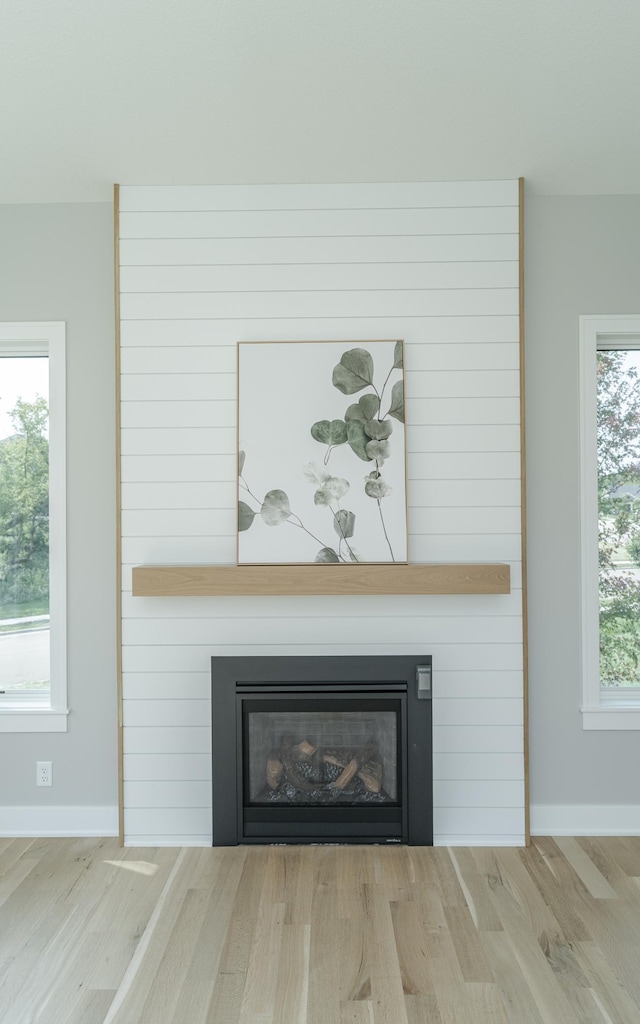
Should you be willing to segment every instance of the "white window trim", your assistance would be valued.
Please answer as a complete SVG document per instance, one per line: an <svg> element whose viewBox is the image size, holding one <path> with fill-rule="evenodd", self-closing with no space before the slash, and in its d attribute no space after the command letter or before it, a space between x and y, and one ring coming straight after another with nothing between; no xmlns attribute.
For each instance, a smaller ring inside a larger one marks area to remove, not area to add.
<svg viewBox="0 0 640 1024"><path fill-rule="evenodd" d="M580 316L580 469L581 491L581 546L582 720L584 730L619 730L640 729L640 694L605 693L600 684L599 659L599 577L598 544L597 453L597 415L596 370L598 348L622 348L640 339L640 315Z"/></svg>
<svg viewBox="0 0 640 1024"><path fill-rule="evenodd" d="M49 359L50 449L49 453L50 547L50 663L51 679L49 700L40 704L33 699L14 701L3 699L0 705L0 732L66 732L68 723L67 678L67 576L66 531L66 332L65 322L2 322L0 326L0 354L5 355L47 355Z"/></svg>

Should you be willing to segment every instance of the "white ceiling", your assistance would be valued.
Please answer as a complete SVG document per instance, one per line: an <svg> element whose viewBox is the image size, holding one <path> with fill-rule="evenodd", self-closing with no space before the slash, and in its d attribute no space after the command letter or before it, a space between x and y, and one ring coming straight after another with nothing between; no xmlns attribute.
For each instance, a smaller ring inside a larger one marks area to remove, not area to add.
<svg viewBox="0 0 640 1024"><path fill-rule="evenodd" d="M113 184L168 183L391 181L525 177L529 191L540 194L640 193L640 2L633 0L0 0L0 203L109 200Z"/></svg>

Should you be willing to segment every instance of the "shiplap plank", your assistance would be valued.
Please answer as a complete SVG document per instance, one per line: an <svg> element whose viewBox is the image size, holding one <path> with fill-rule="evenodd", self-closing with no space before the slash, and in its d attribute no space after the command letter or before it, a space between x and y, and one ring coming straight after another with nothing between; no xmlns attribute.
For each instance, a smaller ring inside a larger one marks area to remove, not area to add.
<svg viewBox="0 0 640 1024"><path fill-rule="evenodd" d="M237 365L236 348L233 344L213 348L177 344L172 347L161 347L157 349L148 347L133 347L121 350L121 371L125 379L128 374L205 374L215 376L228 374L232 376L233 393L224 397L236 398L236 386L235 377ZM182 381L175 381L173 394L175 398L187 399L192 396L181 394ZM220 396L211 394L205 396L211 398Z"/></svg>
<svg viewBox="0 0 640 1024"><path fill-rule="evenodd" d="M232 400L206 400L191 402L182 400L156 401L123 401L121 408L121 428L182 428L186 427L195 428L223 427L235 429L236 419L236 403Z"/></svg>
<svg viewBox="0 0 640 1024"><path fill-rule="evenodd" d="M146 401L179 400L184 401L235 400L237 391L235 368L230 369L236 352L229 352L228 372L213 372L214 362L210 353L203 356L196 355L198 350L185 350L181 361L179 348L155 349L128 349L127 368L122 379L122 401ZM477 371L453 370L449 371L405 371L407 405L416 423L431 422L428 408L421 411L420 406L413 407L410 403L448 399L465 399L486 401L498 398L518 398L519 374L514 370L487 370Z"/></svg>
<svg viewBox="0 0 640 1024"><path fill-rule="evenodd" d="M433 752L451 753L456 752L481 753L493 752L518 753L523 752L523 730L521 726L503 725L469 725L465 726L434 726L433 735Z"/></svg>
<svg viewBox="0 0 640 1024"><path fill-rule="evenodd" d="M145 537L160 536L191 537L217 535L223 536L235 533L236 515L235 508L219 509L197 509L163 510L150 508L143 510L123 511L121 518L122 537Z"/></svg>
<svg viewBox="0 0 640 1024"><path fill-rule="evenodd" d="M515 370L477 370L471 371L459 369L446 371L407 371L405 375L405 383L407 399L469 398L489 398L519 396L519 373Z"/></svg>
<svg viewBox="0 0 640 1024"><path fill-rule="evenodd" d="M164 727L124 727L123 732L123 746L124 754L135 753L145 754L194 753L211 754L211 727L200 726L188 727L166 726Z"/></svg>
<svg viewBox="0 0 640 1024"><path fill-rule="evenodd" d="M522 701L523 685L523 677L521 671L510 671L488 672L484 671L448 672L438 670L434 675L433 692L438 701L450 700L487 700L502 699ZM521 603L521 593L519 590L514 596Z"/></svg>
<svg viewBox="0 0 640 1024"><path fill-rule="evenodd" d="M160 455L181 456L190 455L233 456L236 451L236 429L231 427L186 428L121 429L121 450L124 457L131 455Z"/></svg>
<svg viewBox="0 0 640 1024"><path fill-rule="evenodd" d="M305 596L304 600L287 594L270 597L268 601L258 596L239 596L231 603L228 597L185 597L165 598L160 602L154 597L133 597L130 592L123 595L123 614L128 620L149 619L209 618L215 620L224 618L257 619L276 615L286 618L304 617L312 620L334 614L338 617L367 618L385 615L402 618L414 616L434 618L455 616L520 615L522 595L520 590L513 590L508 594L494 594L487 602L487 595L449 595L445 605L440 595L396 595L391 603L386 595L373 595Z"/></svg>
<svg viewBox="0 0 640 1024"><path fill-rule="evenodd" d="M524 835L524 811L520 808L477 808L473 807L457 808L438 807L434 812L434 835L440 834L450 837L458 836L465 837L464 845L468 845L468 836L504 836Z"/></svg>
<svg viewBox="0 0 640 1024"><path fill-rule="evenodd" d="M165 510L151 508L142 510L123 511L121 518L122 537L190 537L227 536L235 534L236 514L235 508L219 509L195 509ZM516 507L442 507L436 508L416 507L409 510L409 526L413 533L426 534L432 533L467 534L472 530L490 534L517 533L520 525L520 510Z"/></svg>
<svg viewBox="0 0 640 1024"><path fill-rule="evenodd" d="M447 480L495 480L520 480L520 456L518 452L430 453L415 453L409 452L407 462L408 477L410 481L419 480L424 481Z"/></svg>
<svg viewBox="0 0 640 1024"><path fill-rule="evenodd" d="M121 460L121 476L123 482L157 482L168 481L177 483L181 481L200 481L204 480L235 481L236 477L237 460L234 455L163 455L157 456L145 455L143 456L123 456Z"/></svg>
<svg viewBox="0 0 640 1024"><path fill-rule="evenodd" d="M453 207L360 209L319 209L152 212L122 212L119 219L120 238L252 238L358 236L366 240L369 236L456 234L497 234L518 232L518 204L511 206L484 207L476 206Z"/></svg>
<svg viewBox="0 0 640 1024"><path fill-rule="evenodd" d="M409 452L407 460L408 480L519 479L520 456L518 452L483 452L417 453ZM234 482L236 478L237 463L234 455L165 455L122 456L121 469L123 482L156 482L205 481Z"/></svg>
<svg viewBox="0 0 640 1024"><path fill-rule="evenodd" d="M211 690L211 680L209 672L189 673L180 673L161 672L157 673L124 673L122 682L124 700L187 700L192 699L209 701ZM129 607L123 612L127 618L131 617L131 611ZM128 598L129 603L134 599Z"/></svg>
<svg viewBox="0 0 640 1024"><path fill-rule="evenodd" d="M192 481L155 483L127 482L122 485L122 510L128 510L149 509L147 510L178 509L191 510L221 508L234 508L237 490L235 480L219 482L209 481Z"/></svg>
<svg viewBox="0 0 640 1024"><path fill-rule="evenodd" d="M521 541L520 534L417 534L410 536L409 551L409 561L420 562L510 562L512 566L521 559Z"/></svg>
<svg viewBox="0 0 640 1024"><path fill-rule="evenodd" d="M205 645L208 641L241 644L244 639L247 643L268 644L285 644L293 634L297 645L313 643L319 634L324 635L329 631L333 642L339 644L357 643L366 644L368 637L375 636L377 642L423 644L426 650L434 643L514 644L520 642L522 629L519 616L435 617L426 621L420 616L397 619L368 617L339 619L329 614L323 619L268 617L256 619L249 623L237 617L213 621L209 618L181 619L169 622L165 619L134 619L123 622L123 646L143 645Z"/></svg>
<svg viewBox="0 0 640 1024"><path fill-rule="evenodd" d="M522 725L523 721L522 695L508 699L487 699L481 696L473 698L465 698L440 700L434 692L433 709L433 718L434 726L482 725L486 724L499 725Z"/></svg>
<svg viewBox="0 0 640 1024"><path fill-rule="evenodd" d="M123 349L133 347L174 347L178 346L215 348L235 345L237 341L310 341L337 340L358 342L367 339L403 338L407 347L431 344L517 344L519 337L519 316L482 316L412 317L404 315L398 318L370 318L347 319L320 317L313 319L287 317L281 320L257 321L250 319L218 319L210 321L186 320L179 321L143 320L121 322L121 345Z"/></svg>
<svg viewBox="0 0 640 1024"><path fill-rule="evenodd" d="M496 180L401 183L357 183L282 185L202 185L195 186L129 185L120 187L120 207L121 211L235 210L366 209L373 208L518 205L518 182L513 179Z"/></svg>
<svg viewBox="0 0 640 1024"><path fill-rule="evenodd" d="M213 639L205 645L148 646L136 645L123 647L123 668L124 672L159 671L186 672L207 670L212 656L274 656L304 653L311 656L325 656L364 655L374 652L379 655L412 654L421 655L425 652L424 643L380 642L377 638L364 643L338 644L316 639L313 643L303 644L290 640L286 644L268 643L253 643L249 634L241 644L219 643ZM438 669L445 671L477 670L481 671L522 670L522 644L480 644L459 642L450 644L432 643L429 650ZM190 750L190 747L178 747L177 750ZM464 745L461 749L473 749Z"/></svg>
<svg viewBox="0 0 640 1024"><path fill-rule="evenodd" d="M521 808L524 800L524 780L466 780L439 780L434 782L434 808L458 807L463 808Z"/></svg>
<svg viewBox="0 0 640 1024"><path fill-rule="evenodd" d="M212 834L212 812L210 806L198 808L125 808L125 827L127 836L172 836L181 837L185 835L208 837L210 842ZM176 845L184 845L181 841Z"/></svg>
<svg viewBox="0 0 640 1024"><path fill-rule="evenodd" d="M515 232L498 234L473 234L367 237L365 245L360 237L351 237L211 238L120 239L121 267L153 266L268 265L307 265L402 262L514 261L518 259L518 236Z"/></svg>
<svg viewBox="0 0 640 1024"><path fill-rule="evenodd" d="M478 480L423 480L411 479L408 491L408 507L436 509L442 507L452 508L457 507L463 508L498 507L503 509L519 507L521 502L521 486L519 480L492 479Z"/></svg>
<svg viewBox="0 0 640 1024"><path fill-rule="evenodd" d="M521 556L520 534L464 534L452 535L414 534L409 537L409 561L421 563L438 562L517 562ZM234 564L236 560L236 534L225 536L181 537L124 537L122 543L123 563L133 565L170 563L177 564L196 564L205 563Z"/></svg>
<svg viewBox="0 0 640 1024"><path fill-rule="evenodd" d="M174 401L178 394L181 401L231 401L235 404L237 392L237 385L235 373L205 373L193 372L180 374L179 387L177 387L174 373L167 371L159 373L153 372L148 373L141 369L134 372L128 372L121 377L121 396L123 402ZM133 349L128 352L142 351Z"/></svg>
<svg viewBox="0 0 640 1024"><path fill-rule="evenodd" d="M163 563L186 564L209 563L230 564L236 562L236 540L235 536L181 537L123 537L121 546L123 562L134 564L158 564Z"/></svg>
<svg viewBox="0 0 640 1024"><path fill-rule="evenodd" d="M123 759L124 779L131 781L178 781L182 780L205 781L210 782L212 775L211 757L209 753L172 753L152 754L130 753L125 754Z"/></svg>
<svg viewBox="0 0 640 1024"><path fill-rule="evenodd" d="M517 507L500 506L492 507L445 507L417 507L409 509L409 521L410 529L419 534L431 533L468 534L473 530L487 534L519 533L521 510Z"/></svg>
<svg viewBox="0 0 640 1024"><path fill-rule="evenodd" d="M208 725L210 718L210 701L207 697L202 699L180 699L168 700L156 699L152 701L129 699L123 699L123 723L125 727L134 726L170 726L175 727Z"/></svg>
<svg viewBox="0 0 640 1024"><path fill-rule="evenodd" d="M493 261L487 262L404 263L359 263L251 265L175 266L122 267L120 276L121 294L142 293L288 291L305 291L421 289L518 288L518 261Z"/></svg>
<svg viewBox="0 0 640 1024"><path fill-rule="evenodd" d="M495 700L522 701L522 673L514 671L443 671L438 668L434 676L434 698L440 706L444 701L462 702L466 700L490 702ZM147 701L159 701L169 704L185 701L209 701L211 686L210 674L206 672L181 673L163 672L124 673L123 684L124 699L128 703L134 701L141 704ZM192 599L184 599L187 604Z"/></svg>
<svg viewBox="0 0 640 1024"><path fill-rule="evenodd" d="M460 752L435 752L433 758L434 780L459 780L465 782L469 780L487 780L492 781L524 779L524 764L521 753L503 753L491 751L480 753Z"/></svg>
<svg viewBox="0 0 640 1024"><path fill-rule="evenodd" d="M494 452L518 452L520 448L520 428L514 425L454 425L441 426L434 425L426 426L413 426L407 438L408 451L413 453L424 452L462 452L467 453L480 452L484 454Z"/></svg>
<svg viewBox="0 0 640 1024"><path fill-rule="evenodd" d="M419 425L428 426L435 425L440 426L450 424L509 424L518 425L520 421L520 403L517 397L484 398L480 397L468 398L432 398L427 402L417 398L406 397L405 402L405 409L407 430L411 432Z"/></svg>
<svg viewBox="0 0 640 1024"><path fill-rule="evenodd" d="M504 370L518 371L519 362L519 347L513 343L475 342L455 344L436 343L410 346L406 343L405 372L410 380L414 374L424 372L431 373L445 371L458 372ZM151 373L175 373L236 374L236 348L231 344L208 349L204 346L160 346L158 350L150 346L130 347L122 357L122 374ZM344 339L345 350L349 345L367 344L359 339L351 341Z"/></svg>
<svg viewBox="0 0 640 1024"><path fill-rule="evenodd" d="M120 306L122 319L208 319L218 317L228 318L252 316L258 318L293 316L335 316L346 317L383 316L500 315L513 315L519 310L518 288L486 289L397 290L391 291L368 290L334 291L231 292L209 293L130 293L121 295Z"/></svg>
<svg viewBox="0 0 640 1024"><path fill-rule="evenodd" d="M427 344L408 351L406 360L407 372L425 371L430 372L445 370L464 371L517 370L519 366L519 346L515 344L493 343L451 345L440 343Z"/></svg>
<svg viewBox="0 0 640 1024"><path fill-rule="evenodd" d="M481 507L504 508L520 506L520 482L516 480L413 480L409 481L407 501L410 508L466 507L475 509ZM236 486L234 481L210 482L183 482L157 483L125 483L122 487L122 510L203 509L235 509Z"/></svg>
<svg viewBox="0 0 640 1024"><path fill-rule="evenodd" d="M228 455L232 456L236 451L236 429L232 427L156 427L152 428L121 428L121 450L123 456ZM520 447L520 431L517 425L454 425L443 426L414 426L407 439L408 452L462 452L467 453L518 452Z"/></svg>
<svg viewBox="0 0 640 1024"><path fill-rule="evenodd" d="M206 780L164 780L150 781L141 780L137 781L124 781L124 804L127 809L138 808L197 808L208 807L211 801L211 784Z"/></svg>

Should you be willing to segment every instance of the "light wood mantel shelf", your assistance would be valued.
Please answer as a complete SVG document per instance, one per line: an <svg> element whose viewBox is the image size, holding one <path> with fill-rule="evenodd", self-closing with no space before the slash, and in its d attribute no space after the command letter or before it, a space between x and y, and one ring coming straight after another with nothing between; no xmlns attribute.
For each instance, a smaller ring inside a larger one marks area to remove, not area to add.
<svg viewBox="0 0 640 1024"><path fill-rule="evenodd" d="M133 597L316 595L487 594L506 594L510 592L510 566L504 563L448 564L331 565L146 565L133 567Z"/></svg>

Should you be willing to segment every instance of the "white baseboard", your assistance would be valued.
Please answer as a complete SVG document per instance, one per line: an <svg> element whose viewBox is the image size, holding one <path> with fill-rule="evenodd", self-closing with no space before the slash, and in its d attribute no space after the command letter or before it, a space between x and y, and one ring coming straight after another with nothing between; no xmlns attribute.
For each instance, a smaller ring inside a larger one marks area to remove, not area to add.
<svg viewBox="0 0 640 1024"><path fill-rule="evenodd" d="M118 806L86 806L70 805L68 806L8 806L0 807L0 837L32 837L118 836Z"/></svg>
<svg viewBox="0 0 640 1024"><path fill-rule="evenodd" d="M602 805L581 804L577 805L530 805L530 830L532 835L585 836L628 835L640 835L640 805Z"/></svg>

